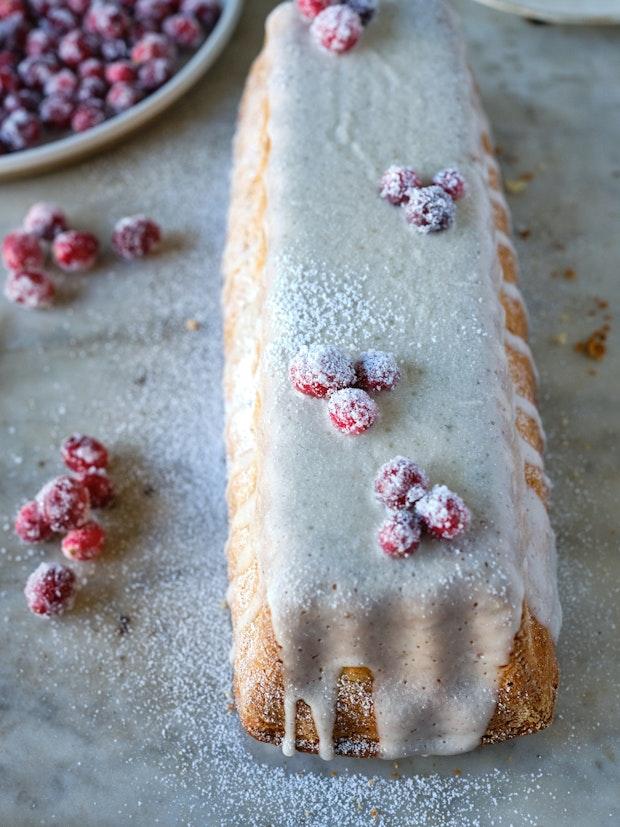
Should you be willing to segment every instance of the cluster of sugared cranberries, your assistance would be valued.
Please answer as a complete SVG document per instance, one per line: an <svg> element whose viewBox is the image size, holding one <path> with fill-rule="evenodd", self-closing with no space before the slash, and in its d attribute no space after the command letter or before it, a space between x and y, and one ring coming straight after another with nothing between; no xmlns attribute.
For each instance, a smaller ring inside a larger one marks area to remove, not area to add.
<svg viewBox="0 0 620 827"><path fill-rule="evenodd" d="M394 205L403 207L406 220L422 233L436 232L447 229L453 224L456 214L456 201L462 198L466 191L465 180L458 170L449 167L440 171L433 177L431 185L426 186L417 172L412 167L393 165L386 170L380 181L380 196Z"/></svg>
<svg viewBox="0 0 620 827"><path fill-rule="evenodd" d="M164 83L178 70L184 55L196 49L213 30L221 14L221 0L54 0L0 0L0 154L29 148L60 131L82 132L133 106ZM126 64L127 70L119 77L118 63Z"/></svg>
<svg viewBox="0 0 620 827"><path fill-rule="evenodd" d="M377 0L344 0L340 3L335 0L296 0L297 7L302 18L311 24L310 31L315 42L322 50L336 54L342 54L351 50L358 42L362 36L364 27L371 21L377 11Z"/></svg>
<svg viewBox="0 0 620 827"><path fill-rule="evenodd" d="M397 456L383 465L379 470L374 483L375 497L388 509L388 516L378 531L378 543L383 552L392 557L405 558L413 554L419 546L423 530L435 539L452 540L466 530L470 522L470 512L460 497L443 485L436 485L429 489L429 477L415 462L403 456Z"/></svg>
<svg viewBox="0 0 620 827"><path fill-rule="evenodd" d="M95 438L77 433L68 437L61 446L61 458L74 475L63 474L46 483L35 498L20 508L15 520L15 532L22 541L28 543L44 542L56 534L64 535L61 545L62 553L71 560L84 561L92 560L101 554L105 541L105 530L91 518L91 508L103 508L111 503L114 493L112 484L107 474L108 452L105 446ZM43 564L28 579L25 592L29 607L34 613L46 615L57 614L67 608L75 590L75 576L71 570L63 566Z"/></svg>
<svg viewBox="0 0 620 827"><path fill-rule="evenodd" d="M363 352L355 364L341 349L331 346L316 345L300 349L289 364L289 378L294 389L305 395L328 399L327 407L329 419L338 430L349 435L358 435L369 429L378 420L379 412L377 404L369 395L369 391L393 390L400 378L400 371L393 354L374 350Z"/></svg>

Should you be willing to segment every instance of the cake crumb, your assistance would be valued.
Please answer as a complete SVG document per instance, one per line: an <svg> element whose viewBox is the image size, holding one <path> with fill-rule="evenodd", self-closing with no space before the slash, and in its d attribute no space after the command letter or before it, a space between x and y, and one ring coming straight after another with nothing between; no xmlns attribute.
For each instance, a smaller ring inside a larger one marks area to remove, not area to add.
<svg viewBox="0 0 620 827"><path fill-rule="evenodd" d="M185 327L188 332L195 332L197 331L202 327L199 321L195 319L187 319L185 323Z"/></svg>
<svg viewBox="0 0 620 827"><path fill-rule="evenodd" d="M607 351L606 342L610 327L607 323L594 331L584 340L578 341L575 345L575 350L589 358L599 361L603 359Z"/></svg>

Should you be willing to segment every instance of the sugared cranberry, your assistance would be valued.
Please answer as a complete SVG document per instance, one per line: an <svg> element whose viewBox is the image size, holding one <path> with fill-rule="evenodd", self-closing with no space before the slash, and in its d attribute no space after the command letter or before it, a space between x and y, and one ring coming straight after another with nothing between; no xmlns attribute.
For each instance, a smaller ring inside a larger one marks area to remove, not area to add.
<svg viewBox="0 0 620 827"><path fill-rule="evenodd" d="M49 54L45 54L38 57L27 57L18 64L17 69L19 75L23 82L28 88L35 89L41 89L49 79L60 67L58 61Z"/></svg>
<svg viewBox="0 0 620 827"><path fill-rule="evenodd" d="M217 23L221 15L222 9L220 0L182 0L180 11L184 14L191 15L199 20L207 34L211 32Z"/></svg>
<svg viewBox="0 0 620 827"><path fill-rule="evenodd" d="M363 32L363 26L359 15L346 5L339 4L337 5L329 6L318 14L314 19L311 26L312 36L319 47L330 53L341 54L349 51L357 44Z"/></svg>
<svg viewBox="0 0 620 827"><path fill-rule="evenodd" d="M82 17L86 12L91 4L91 0L66 0L67 5L71 11L79 17Z"/></svg>
<svg viewBox="0 0 620 827"><path fill-rule="evenodd" d="M54 302L55 290L52 280L44 273L33 270L10 272L5 282L4 293L7 299L28 309L44 309L50 306Z"/></svg>
<svg viewBox="0 0 620 827"><path fill-rule="evenodd" d="M128 110L142 99L143 93L138 88L127 82L120 81L113 83L108 92L106 98L106 103L113 112L118 113Z"/></svg>
<svg viewBox="0 0 620 827"><path fill-rule="evenodd" d="M76 75L69 68L64 68L49 78L44 85L44 91L46 96L55 95L61 95L68 98L74 94L77 88L78 82Z"/></svg>
<svg viewBox="0 0 620 827"><path fill-rule="evenodd" d="M173 67L169 59L161 58L157 58L141 64L138 71L138 81L141 88L148 92L156 90L169 80L173 72Z"/></svg>
<svg viewBox="0 0 620 827"><path fill-rule="evenodd" d="M442 188L452 199L456 201L460 199L464 196L466 189L465 179L458 170L451 168L447 168L437 173L433 178L433 183Z"/></svg>
<svg viewBox="0 0 620 827"><path fill-rule="evenodd" d="M188 15L178 14L169 17L164 21L163 28L164 33L179 47L183 49L196 49L204 38L204 34L201 26L197 19Z"/></svg>
<svg viewBox="0 0 620 827"><path fill-rule="evenodd" d="M61 545L62 552L68 559L80 561L89 561L99 556L102 552L106 537L104 529L96 521L90 521L83 526L79 528L71 530L63 539Z"/></svg>
<svg viewBox="0 0 620 827"><path fill-rule="evenodd" d="M353 363L342 351L335 347L315 345L300 350L292 360L289 366L289 376L291 383L296 390L303 394L320 398L326 397L329 393L352 386L355 381L355 373Z"/></svg>
<svg viewBox="0 0 620 827"><path fill-rule="evenodd" d="M69 32L63 36L58 46L58 52L60 57L68 66L75 67L87 59L93 56L94 46L92 40L81 30L77 29Z"/></svg>
<svg viewBox="0 0 620 827"><path fill-rule="evenodd" d="M0 0L0 20L4 20L16 13L24 13L25 11L23 0Z"/></svg>
<svg viewBox="0 0 620 827"><path fill-rule="evenodd" d="M20 89L7 95L4 100L4 107L7 112L12 112L21 109L33 112L38 112L41 97L39 93L28 89Z"/></svg>
<svg viewBox="0 0 620 827"><path fill-rule="evenodd" d="M104 40L100 46L100 51L102 56L105 61L109 62L126 58L129 56L130 49L124 39Z"/></svg>
<svg viewBox="0 0 620 827"><path fill-rule="evenodd" d="M52 480L46 484L37 496L37 502L43 516L54 532L63 532L80 527L88 521L90 513L90 498L88 490L80 481L67 475L62 475Z"/></svg>
<svg viewBox="0 0 620 827"><path fill-rule="evenodd" d="M16 517L15 524L15 532L21 540L27 543L35 543L42 542L50 538L52 534L50 526L44 519L40 511L36 501L31 501L21 507Z"/></svg>
<svg viewBox="0 0 620 827"><path fill-rule="evenodd" d="M296 0L296 4L299 12L306 21L311 21L322 11L328 7L335 4L337 0Z"/></svg>
<svg viewBox="0 0 620 827"><path fill-rule="evenodd" d="M68 127L71 121L75 108L75 106L71 99L62 95L50 95L42 100L39 109L40 118L43 123L58 129L63 129Z"/></svg>
<svg viewBox="0 0 620 827"><path fill-rule="evenodd" d="M97 0L90 7L85 16L83 23L86 31L98 35L104 39L113 39L122 38L128 30L129 26L129 21L125 12L114 3L104 2Z"/></svg>
<svg viewBox="0 0 620 827"><path fill-rule="evenodd" d="M52 33L40 28L29 30L26 38L25 47L25 52L28 57L38 57L51 52L56 48L56 38Z"/></svg>
<svg viewBox="0 0 620 827"><path fill-rule="evenodd" d="M345 388L331 394L328 401L328 414L335 427L342 432L351 435L358 435L369 429L378 419L379 412L376 403L364 390L356 388Z"/></svg>
<svg viewBox="0 0 620 827"><path fill-rule="evenodd" d="M161 24L165 18L173 14L179 5L172 0L137 0L135 7L135 18L140 21L146 20Z"/></svg>
<svg viewBox="0 0 620 827"><path fill-rule="evenodd" d="M75 433L65 439L61 446L61 456L66 466L73 471L80 472L85 472L92 468L104 469L108 464L108 452L103 443L93 437L79 433Z"/></svg>
<svg viewBox="0 0 620 827"><path fill-rule="evenodd" d="M423 234L445 230L450 227L454 221L456 210L455 202L441 187L434 185L410 190L409 202L405 207L405 214L408 222L416 227Z"/></svg>
<svg viewBox="0 0 620 827"><path fill-rule="evenodd" d="M421 527L418 519L410 511L398 511L389 515L379 529L378 538L379 545L383 552L389 556L402 559L411 556L419 547L421 536Z"/></svg>
<svg viewBox="0 0 620 827"><path fill-rule="evenodd" d="M70 609L74 603L76 590L76 580L75 575L69 567L56 564L41 563L38 567L28 578L24 591L28 607L35 614L46 616L60 615L65 611Z"/></svg>
<svg viewBox="0 0 620 827"><path fill-rule="evenodd" d="M15 151L25 149L34 145L39 141L41 134L41 124L39 118L32 113L24 109L16 109L5 118L0 127L0 142L4 143L9 149Z"/></svg>
<svg viewBox="0 0 620 827"><path fill-rule="evenodd" d="M105 68L105 80L110 84L122 82L127 83L133 83L136 78L136 71L132 64L126 60L119 60L108 64Z"/></svg>
<svg viewBox="0 0 620 827"><path fill-rule="evenodd" d="M120 219L115 225L112 237L112 246L116 253L123 258L131 260L145 256L156 249L161 240L161 230L157 223L143 215L136 215Z"/></svg>
<svg viewBox="0 0 620 827"><path fill-rule="evenodd" d="M429 483L427 475L417 464L403 456L397 456L384 464L378 471L374 484L374 489L377 499L389 509L404 509L413 505L427 492Z"/></svg>
<svg viewBox="0 0 620 827"><path fill-rule="evenodd" d="M91 506L96 509L101 508L105 508L112 500L114 496L114 488L112 483L105 470L100 468L90 468L85 472L77 474L77 478L85 485L89 492L91 500Z"/></svg>
<svg viewBox="0 0 620 827"><path fill-rule="evenodd" d="M392 165L386 171L382 177L380 184L380 196L394 205L400 205L408 203L410 189L422 187L422 180L413 168L405 166Z"/></svg>
<svg viewBox="0 0 620 827"><path fill-rule="evenodd" d="M15 12L3 20L0 20L0 42L4 48L12 50L17 52L22 50L24 46L29 24L25 15L23 12Z"/></svg>
<svg viewBox="0 0 620 827"><path fill-rule="evenodd" d="M93 128L101 123L105 120L105 113L100 101L96 100L81 102L77 107L71 120L71 129L75 132L80 133Z"/></svg>
<svg viewBox="0 0 620 827"><path fill-rule="evenodd" d="M50 241L59 233L67 229L68 225L66 216L62 209L56 204L45 202L36 202L29 209L25 217L23 224L25 231L40 238Z"/></svg>
<svg viewBox="0 0 620 827"><path fill-rule="evenodd" d="M59 36L64 35L77 27L77 19L73 13L67 8L57 6L49 9L43 24L47 29Z"/></svg>
<svg viewBox="0 0 620 827"><path fill-rule="evenodd" d="M470 521L470 513L463 501L458 495L452 492L445 485L436 485L415 504L415 511L427 532L437 539L444 539L451 540L467 529Z"/></svg>
<svg viewBox="0 0 620 827"><path fill-rule="evenodd" d="M140 64L160 58L170 59L174 57L174 47L168 38L160 34L149 32L136 43L132 49L131 54L131 58L134 63Z"/></svg>
<svg viewBox="0 0 620 827"><path fill-rule="evenodd" d="M371 350L362 353L355 366L357 381L357 386L369 391L376 391L393 390L399 382L401 374L393 353L375 350Z"/></svg>
<svg viewBox="0 0 620 827"><path fill-rule="evenodd" d="M18 90L20 85L20 80L18 76L15 72L12 67L3 65L0 68L0 95L7 95Z"/></svg>
<svg viewBox="0 0 620 827"><path fill-rule="evenodd" d="M103 80L105 76L105 66L103 62L97 58L89 58L78 65L77 70L79 77L83 79L93 77Z"/></svg>
<svg viewBox="0 0 620 827"><path fill-rule="evenodd" d="M377 0L346 0L346 5L353 9L359 16L364 26L368 25L376 13L378 4Z"/></svg>
<svg viewBox="0 0 620 827"><path fill-rule="evenodd" d="M16 229L5 237L2 244L2 258L7 269L14 271L41 267L44 262L44 252L40 242L36 235Z"/></svg>
<svg viewBox="0 0 620 827"><path fill-rule="evenodd" d="M57 235L53 241L52 250L54 260L61 269L67 272L85 271L91 269L95 263L99 250L99 243L96 237L91 233L82 231L68 230Z"/></svg>
<svg viewBox="0 0 620 827"><path fill-rule="evenodd" d="M106 94L108 88L105 81L95 76L91 76L82 79L76 95L78 101L87 103L96 100L102 101Z"/></svg>

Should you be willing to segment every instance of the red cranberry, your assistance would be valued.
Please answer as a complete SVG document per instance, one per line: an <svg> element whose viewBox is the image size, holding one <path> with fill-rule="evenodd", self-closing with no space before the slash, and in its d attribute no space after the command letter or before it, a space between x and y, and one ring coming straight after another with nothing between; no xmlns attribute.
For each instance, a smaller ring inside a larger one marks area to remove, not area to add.
<svg viewBox="0 0 620 827"><path fill-rule="evenodd" d="M154 91L160 87L169 80L173 73L173 67L169 60L162 58L157 58L146 62L140 65L138 72L138 81L141 88L148 92Z"/></svg>
<svg viewBox="0 0 620 827"><path fill-rule="evenodd" d="M149 32L142 37L134 46L131 52L131 59L138 64L142 64L159 58L172 59L175 54L174 47L171 43L168 38L163 35Z"/></svg>
<svg viewBox="0 0 620 827"><path fill-rule="evenodd" d="M58 6L49 9L43 24L49 30L58 35L64 35L77 27L77 20L74 14L67 8Z"/></svg>
<svg viewBox="0 0 620 827"><path fill-rule="evenodd" d="M42 516L36 501L31 501L22 506L17 515L15 522L15 532L21 540L27 543L35 543L42 542L50 538L52 534L51 529Z"/></svg>
<svg viewBox="0 0 620 827"><path fill-rule="evenodd" d="M369 391L393 390L399 382L401 374L395 358L392 353L374 350L370 350L361 354L360 358L355 366L357 381L357 386Z"/></svg>
<svg viewBox="0 0 620 827"><path fill-rule="evenodd" d="M56 204L45 202L37 202L31 206L26 215L23 225L25 231L45 240L52 241L55 236L68 228L68 224L66 216L62 209Z"/></svg>
<svg viewBox="0 0 620 827"><path fill-rule="evenodd" d="M436 485L426 495L416 502L415 511L427 532L437 539L453 539L467 529L470 521L470 514L462 499L443 485Z"/></svg>
<svg viewBox="0 0 620 827"><path fill-rule="evenodd" d="M4 49L0 49L0 67L13 67L17 61L17 57L11 50L2 48Z"/></svg>
<svg viewBox="0 0 620 827"><path fill-rule="evenodd" d="M184 14L192 16L198 19L204 27L206 34L210 33L214 28L221 16L222 8L220 0L182 0L180 10Z"/></svg>
<svg viewBox="0 0 620 827"><path fill-rule="evenodd" d="M341 54L349 51L358 43L363 31L362 23L358 14L346 5L340 4L329 6L318 14L314 19L311 26L311 33L316 43L325 51L337 54Z"/></svg>
<svg viewBox="0 0 620 827"><path fill-rule="evenodd" d="M42 266L44 262L44 252L39 240L36 235L16 229L5 237L2 244L2 258L7 269L15 271L26 269L30 267L37 268Z"/></svg>
<svg viewBox="0 0 620 827"><path fill-rule="evenodd" d="M25 13L25 7L22 0L0 0L0 20L4 20L16 13Z"/></svg>
<svg viewBox="0 0 620 827"><path fill-rule="evenodd" d="M56 48L56 39L53 34L41 28L29 30L26 38L25 47L25 52L28 57L38 57L51 52Z"/></svg>
<svg viewBox="0 0 620 827"><path fill-rule="evenodd" d="M141 21L146 20L153 21L156 23L161 24L165 18L173 14L178 4L169 0L137 0L135 7L135 18Z"/></svg>
<svg viewBox="0 0 620 827"><path fill-rule="evenodd" d="M103 58L109 62L119 60L127 57L129 53L129 49L126 43L123 39L113 39L109 40L104 40L99 47Z"/></svg>
<svg viewBox="0 0 620 827"><path fill-rule="evenodd" d="M92 100L79 103L71 120L71 130L78 133L86 131L102 123L105 119L105 113L100 101L96 100Z"/></svg>
<svg viewBox="0 0 620 827"><path fill-rule="evenodd" d="M74 433L62 442L61 455L66 466L74 472L85 472L92 468L105 469L108 464L108 453L106 447L98 439L79 433Z"/></svg>
<svg viewBox="0 0 620 827"><path fill-rule="evenodd" d="M421 530L420 523L414 515L407 511L398 511L390 515L381 526L378 535L379 545L385 554L392 557L402 559L411 556L419 547L421 536Z"/></svg>
<svg viewBox="0 0 620 827"><path fill-rule="evenodd" d="M346 4L358 14L364 26L366 26L373 18L376 13L378 4L377 0L346 0Z"/></svg>
<svg viewBox="0 0 620 827"><path fill-rule="evenodd" d="M83 561L89 561L99 556L102 552L106 537L104 529L95 521L90 521L83 526L69 531L62 541L61 545L62 553L68 558L72 560Z"/></svg>
<svg viewBox="0 0 620 827"><path fill-rule="evenodd" d="M93 77L103 80L105 75L105 67L102 61L96 58L88 58L78 65L77 70L79 77L83 79Z"/></svg>
<svg viewBox="0 0 620 827"><path fill-rule="evenodd" d="M423 234L445 230L453 224L456 211L455 202L441 187L434 185L411 190L409 202L405 208L405 214L408 222L415 226Z"/></svg>
<svg viewBox="0 0 620 827"><path fill-rule="evenodd" d="M106 94L107 90L107 85L105 81L95 77L88 77L83 79L82 78L77 94L77 100L81 102L89 102L98 99L102 100Z"/></svg>
<svg viewBox="0 0 620 827"><path fill-rule="evenodd" d="M328 413L332 422L341 432L351 435L358 435L369 429L377 421L379 413L377 405L365 391L357 388L345 388L331 394L328 401Z"/></svg>
<svg viewBox="0 0 620 827"><path fill-rule="evenodd" d="M380 196L394 205L400 205L408 203L409 199L409 191L414 188L418 188L422 186L422 181L414 169L410 167L405 167L396 165L392 165L387 169L382 178L380 184Z"/></svg>
<svg viewBox="0 0 620 827"><path fill-rule="evenodd" d="M336 347L315 345L307 348L302 348L292 360L289 366L289 376L292 386L300 393L314 397L322 398L328 396L331 392L352 386L355 381L355 373L352 361L341 351Z"/></svg>
<svg viewBox="0 0 620 827"><path fill-rule="evenodd" d="M19 63L17 67L19 75L26 86L33 89L41 89L47 81L59 68L58 62L51 55L43 55L39 57L30 57L26 58Z"/></svg>
<svg viewBox="0 0 620 827"><path fill-rule="evenodd" d="M80 527L88 521L90 510L90 499L88 490L80 481L67 475L62 475L52 480L46 484L37 496L37 502L43 516L54 532L61 532Z"/></svg>
<svg viewBox="0 0 620 827"><path fill-rule="evenodd" d="M299 12L306 21L311 21L322 11L327 7L335 4L337 0L296 0L296 4Z"/></svg>
<svg viewBox="0 0 620 827"><path fill-rule="evenodd" d="M10 149L15 151L25 149L35 145L39 140L41 136L41 124L37 116L30 112L24 109L17 109L10 113L5 119L0 127L0 140Z"/></svg>
<svg viewBox="0 0 620 827"><path fill-rule="evenodd" d="M82 482L89 491L92 507L97 509L106 507L112 500L114 496L114 490L113 485L105 470L100 468L90 468L85 472L77 474L77 478Z"/></svg>
<svg viewBox="0 0 620 827"><path fill-rule="evenodd" d="M183 49L194 49L198 47L203 39L204 35L201 25L195 18L188 15L178 14L167 18L164 22L163 27L164 33L179 47Z"/></svg>
<svg viewBox="0 0 620 827"><path fill-rule="evenodd" d="M126 60L120 60L108 64L105 68L105 80L110 84L122 82L127 83L133 83L136 78L136 71L132 64Z"/></svg>
<svg viewBox="0 0 620 827"><path fill-rule="evenodd" d="M93 44L91 40L85 33L78 29L66 33L61 40L58 47L58 53L60 57L68 66L75 67L85 60L93 56Z"/></svg>
<svg viewBox="0 0 620 827"><path fill-rule="evenodd" d="M50 95L42 100L39 109L39 114L42 122L52 127L59 129L64 129L68 127L71 121L75 108L74 103L68 98L62 95Z"/></svg>
<svg viewBox="0 0 620 827"><path fill-rule="evenodd" d="M97 1L91 5L84 18L83 24L86 31L100 36L104 39L113 39L122 38L127 32L129 25L129 21L124 11L113 3Z"/></svg>
<svg viewBox="0 0 620 827"><path fill-rule="evenodd" d="M141 100L143 96L142 92L130 83L120 81L113 84L110 88L106 97L106 103L113 112L118 113L128 110Z"/></svg>
<svg viewBox="0 0 620 827"><path fill-rule="evenodd" d="M52 245L52 253L55 261L60 268L67 272L85 271L91 269L95 263L99 252L99 243L96 237L91 233L82 231L70 230L57 234Z"/></svg>
<svg viewBox="0 0 620 827"><path fill-rule="evenodd" d="M45 84L44 89L45 95L61 95L68 98L74 94L77 88L78 82L76 75L69 68L64 68L49 78Z"/></svg>
<svg viewBox="0 0 620 827"><path fill-rule="evenodd" d="M38 567L28 578L24 592L29 609L35 614L47 616L59 615L72 607L75 599L76 585L75 573L68 567L56 564L41 563Z"/></svg>
<svg viewBox="0 0 620 827"><path fill-rule="evenodd" d="M5 95L17 91L20 85L20 81L18 76L10 66L2 65L0 68L0 95Z"/></svg>
<svg viewBox="0 0 620 827"><path fill-rule="evenodd" d="M161 230L157 223L143 215L136 215L120 219L115 225L112 237L112 246L116 253L123 258L131 260L145 256L156 249L161 240Z"/></svg>
<svg viewBox="0 0 620 827"><path fill-rule="evenodd" d="M442 188L452 199L456 201L460 199L464 196L466 189L465 180L459 171L453 168L449 168L439 171L434 177L432 182Z"/></svg>
<svg viewBox="0 0 620 827"><path fill-rule="evenodd" d="M91 3L91 0L66 0L67 5L72 12L79 17L82 17L87 11Z"/></svg>
<svg viewBox="0 0 620 827"><path fill-rule="evenodd" d="M390 509L403 509L413 505L427 492L429 483L427 475L416 463L402 456L397 456L384 464L379 470L375 479L374 488L377 499Z"/></svg>
<svg viewBox="0 0 620 827"><path fill-rule="evenodd" d="M4 292L7 299L28 309L43 309L49 307L53 302L55 294L55 289L52 281L46 274L33 270L10 272L5 283Z"/></svg>
<svg viewBox="0 0 620 827"><path fill-rule="evenodd" d="M41 97L36 91L25 89L21 89L7 95L4 101L4 107L7 112L12 112L19 109L23 109L32 112L37 112L40 104Z"/></svg>

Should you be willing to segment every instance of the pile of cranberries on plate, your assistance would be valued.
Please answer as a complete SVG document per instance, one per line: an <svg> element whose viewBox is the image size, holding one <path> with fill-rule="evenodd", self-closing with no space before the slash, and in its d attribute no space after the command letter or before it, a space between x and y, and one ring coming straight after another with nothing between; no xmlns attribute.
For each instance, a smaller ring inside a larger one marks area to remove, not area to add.
<svg viewBox="0 0 620 827"><path fill-rule="evenodd" d="M16 152L69 132L81 133L130 108L167 82L181 66L185 56L195 51L214 29L222 10L220 0L0 0L0 153Z"/></svg>

